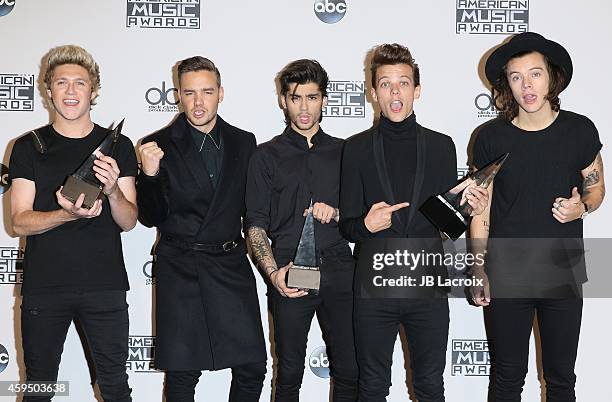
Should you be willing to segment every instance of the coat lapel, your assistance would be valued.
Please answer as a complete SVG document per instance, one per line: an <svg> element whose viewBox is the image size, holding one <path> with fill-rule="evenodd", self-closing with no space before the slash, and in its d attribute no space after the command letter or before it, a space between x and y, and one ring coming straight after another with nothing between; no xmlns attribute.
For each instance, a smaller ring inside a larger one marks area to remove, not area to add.
<svg viewBox="0 0 612 402"><path fill-rule="evenodd" d="M197 183L200 189L204 191L208 194L212 194L214 190L204 163L201 156L196 150L191 137L190 128L183 113L181 114L173 125L170 137L177 148L187 168L190 172Z"/></svg>
<svg viewBox="0 0 612 402"><path fill-rule="evenodd" d="M427 151L427 139L423 127L417 124L417 147L416 154L417 160L416 171L414 179L414 184L412 197L410 205L408 218L405 224L405 229L404 233L408 233L408 228L415 215L417 210L420 205L418 205L425 175L425 167Z"/></svg>
<svg viewBox="0 0 612 402"><path fill-rule="evenodd" d="M379 180L386 198L391 205L396 204L391 185L386 165L384 152L383 139L378 127L377 127L372 135L373 143L373 151L375 163L377 169ZM404 227L403 223L398 213L392 213L392 226L398 229Z"/></svg>

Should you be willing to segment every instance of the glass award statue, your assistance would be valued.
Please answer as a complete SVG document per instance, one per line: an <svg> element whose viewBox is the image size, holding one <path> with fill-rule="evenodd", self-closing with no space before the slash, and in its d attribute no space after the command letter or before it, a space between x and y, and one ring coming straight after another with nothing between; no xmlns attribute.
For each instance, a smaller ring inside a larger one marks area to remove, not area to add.
<svg viewBox="0 0 612 402"><path fill-rule="evenodd" d="M304 224L292 267L288 270L287 281L287 287L296 288L306 290L312 294L317 294L320 286L320 272L317 263L314 230L314 220L312 210L312 201Z"/></svg>
<svg viewBox="0 0 612 402"><path fill-rule="evenodd" d="M470 174L463 180L447 192L439 195L430 197L423 203L419 209L439 230L452 240L459 238L467 229L473 209L465 200L463 196L466 186L465 180L473 182L478 186L485 188L491 183L509 154L510 153L506 153L483 167L477 171Z"/></svg>

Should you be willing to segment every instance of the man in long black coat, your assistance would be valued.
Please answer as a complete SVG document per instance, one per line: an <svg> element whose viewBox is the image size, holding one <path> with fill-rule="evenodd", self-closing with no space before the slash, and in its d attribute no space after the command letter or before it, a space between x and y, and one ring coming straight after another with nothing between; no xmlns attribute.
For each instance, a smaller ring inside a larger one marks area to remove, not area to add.
<svg viewBox="0 0 612 402"><path fill-rule="evenodd" d="M202 370L232 369L232 382L229 400L236 402L259 401L266 370L266 353L254 276L246 255L245 243L241 233L241 219L245 214L244 197L248 162L257 145L254 135L232 126L217 116L217 109L224 96L219 71L210 60L197 56L182 61L178 66L180 102L185 110L170 126L145 138L140 147L142 167L138 183L138 202L141 222L147 226L157 226L161 235L156 251L157 258L156 329L157 341L155 367L166 371L166 397L169 402L193 401L196 386Z"/></svg>

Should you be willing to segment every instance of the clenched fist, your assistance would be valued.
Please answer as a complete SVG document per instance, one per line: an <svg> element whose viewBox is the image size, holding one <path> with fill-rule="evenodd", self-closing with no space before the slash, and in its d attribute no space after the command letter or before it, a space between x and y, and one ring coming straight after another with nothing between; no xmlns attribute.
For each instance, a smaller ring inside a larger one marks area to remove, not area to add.
<svg viewBox="0 0 612 402"><path fill-rule="evenodd" d="M156 142L150 142L143 144L139 147L140 157L141 155L142 170L146 176L154 176L158 174L160 166L160 162L164 155L163 150L158 146Z"/></svg>

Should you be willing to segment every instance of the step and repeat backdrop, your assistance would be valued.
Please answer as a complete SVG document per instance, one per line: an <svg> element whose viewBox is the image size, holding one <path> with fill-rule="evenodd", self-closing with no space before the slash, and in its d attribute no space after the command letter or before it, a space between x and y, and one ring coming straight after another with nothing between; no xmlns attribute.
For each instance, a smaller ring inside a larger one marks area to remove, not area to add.
<svg viewBox="0 0 612 402"><path fill-rule="evenodd" d="M218 110L225 120L255 133L260 143L284 130L283 114L279 107L274 77L285 64L297 58L315 58L329 71L329 99L322 124L327 133L344 138L370 127L376 115L369 93L365 55L374 45L394 41L409 47L421 68L422 97L414 104L419 123L452 136L457 147L458 177L466 174L470 139L475 128L497 115L483 73L484 56L510 34L531 30L564 44L574 59L574 79L562 96L562 107L589 116L598 127L604 147L604 161L608 161L612 124L608 110L612 85L609 77L612 3L605 0L427 0L279 0L259 1L237 0L0 0L0 146L4 150L1 168L1 187L4 224L0 237L0 380L24 379L19 316L24 240L10 236L8 162L14 138L49 122L52 114L45 100L39 75L42 56L53 46L76 43L90 51L101 67L101 92L92 112L93 120L106 127L125 117L124 133L135 142L169 123L181 109L177 101L175 66L178 60L201 54L215 61L221 72L226 97ZM130 282L130 351L127 367L135 401L162 401L163 374L154 369L155 335L153 331L155 288L151 251L157 232L140 225L123 236L126 264ZM451 299L451 323L445 377L447 401L486 401L490 358L481 310L469 306L462 298ZM576 372L578 401L612 401L609 378L612 355L609 343L611 299L601 298L586 299ZM81 402L99 399L91 385L91 376L78 332L71 327L62 358L59 379L70 381L70 396L56 399ZM316 321L309 338L302 401L326 401L329 397L329 363ZM405 360L406 348L399 338L395 350L390 401L407 401L411 396ZM204 373L197 389L197 400L226 401L231 375L226 371ZM537 343L532 339L529 372L524 393L526 401L544 400ZM612 209L606 203L585 222L586 237L608 238ZM257 274L261 311L267 338L269 330L264 281ZM271 357L261 402L270 399L273 361ZM604 260L589 267L590 271L610 269Z"/></svg>

